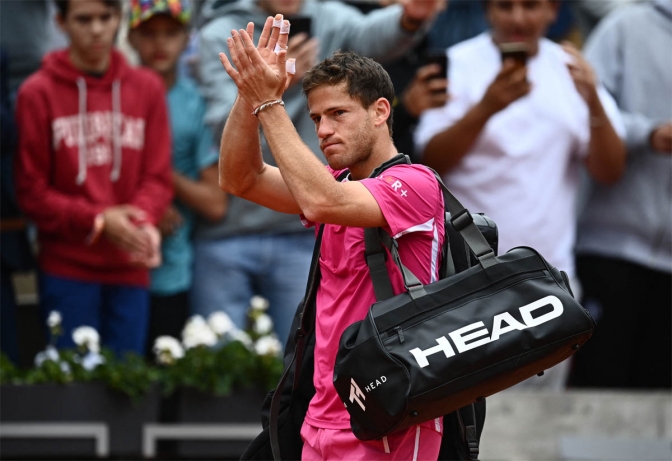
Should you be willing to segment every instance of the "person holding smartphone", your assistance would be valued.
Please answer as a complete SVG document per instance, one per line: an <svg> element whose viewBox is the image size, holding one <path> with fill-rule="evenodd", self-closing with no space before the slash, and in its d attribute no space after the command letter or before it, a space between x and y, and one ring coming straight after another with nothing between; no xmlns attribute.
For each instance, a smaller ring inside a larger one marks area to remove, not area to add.
<svg viewBox="0 0 672 461"><path fill-rule="evenodd" d="M423 162L437 170L453 193L470 209L483 211L498 223L500 234L500 251L505 252L516 246L529 246L538 250L554 265L574 277L575 205L579 188L579 173L582 166L597 180L603 183L617 182L625 169L624 127L616 105L606 91L598 85L592 68L575 48L568 44L560 46L542 37L555 18L559 3L551 0L487 0L484 5L491 30L448 49L449 60L450 101L443 107L424 111L414 137ZM563 362L540 378L535 377L518 386L541 386L559 389L564 387L569 363Z"/></svg>

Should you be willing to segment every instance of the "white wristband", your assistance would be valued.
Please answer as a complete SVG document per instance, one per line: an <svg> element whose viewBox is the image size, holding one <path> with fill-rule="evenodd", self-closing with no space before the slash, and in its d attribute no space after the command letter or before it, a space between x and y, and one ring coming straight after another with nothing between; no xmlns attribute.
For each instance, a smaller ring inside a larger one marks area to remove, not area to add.
<svg viewBox="0 0 672 461"><path fill-rule="evenodd" d="M257 116L259 112L267 108L277 104L281 106L285 105L283 101L281 100L266 100L258 106L253 110L252 115Z"/></svg>

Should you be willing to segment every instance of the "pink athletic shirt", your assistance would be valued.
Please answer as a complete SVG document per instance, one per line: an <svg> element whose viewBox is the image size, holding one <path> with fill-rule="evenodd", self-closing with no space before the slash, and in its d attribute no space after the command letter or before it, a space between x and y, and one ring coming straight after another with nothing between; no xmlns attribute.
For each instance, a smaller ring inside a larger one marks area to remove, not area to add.
<svg viewBox="0 0 672 461"><path fill-rule="evenodd" d="M342 332L351 324L366 317L369 308L376 300L368 268L364 256L365 246L363 228L326 224L322 239L320 260L321 280L317 294L317 302L314 386L317 392L310 403L305 421L315 427L330 429L350 429L350 418L333 385L333 368ZM437 280L440 263L440 252L444 237L444 209L442 192L432 172L420 165L399 165L387 169L379 177L360 180L377 201L388 224L385 230L398 241L401 261L425 284ZM404 291L402 273L394 264L392 258L388 258L387 265L395 295ZM431 420L425 424L440 431L437 421ZM343 171L334 171L327 167L335 178ZM309 227L315 224L303 219L304 225Z"/></svg>

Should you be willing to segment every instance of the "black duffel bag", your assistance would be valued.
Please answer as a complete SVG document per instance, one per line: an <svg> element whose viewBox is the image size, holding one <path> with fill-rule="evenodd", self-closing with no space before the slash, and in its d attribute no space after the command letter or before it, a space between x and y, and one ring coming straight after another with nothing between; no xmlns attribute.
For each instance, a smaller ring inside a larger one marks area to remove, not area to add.
<svg viewBox="0 0 672 461"><path fill-rule="evenodd" d="M396 241L381 235L382 229L367 230L367 253L372 243L371 235L380 236L377 244L385 243L404 276L406 292L381 301L376 288L378 302L371 307L365 319L350 326L342 334L334 372L334 385L351 416L351 428L360 440L380 438L390 433L449 413L514 385L567 359L591 337L595 324L589 314L573 297L566 274L553 267L535 250L525 247L515 248L497 257L474 223L471 215L437 178L443 187L447 207L454 214L450 221L479 261L475 266L425 286L400 262ZM380 288L382 272L389 279L387 272L371 270L374 286Z"/></svg>

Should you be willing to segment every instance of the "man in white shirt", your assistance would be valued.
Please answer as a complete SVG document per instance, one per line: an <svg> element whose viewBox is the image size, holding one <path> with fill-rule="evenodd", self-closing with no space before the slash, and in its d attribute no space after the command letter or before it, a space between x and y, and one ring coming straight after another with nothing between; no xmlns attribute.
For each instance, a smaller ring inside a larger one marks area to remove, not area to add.
<svg viewBox="0 0 672 461"><path fill-rule="evenodd" d="M593 70L574 47L568 44L561 47L542 37L556 16L558 2L551 0L488 0L485 5L490 31L448 49L449 61L450 100L443 108L427 110L422 116L415 134L416 150L422 153L423 162L437 170L453 193L472 211L486 213L497 222L500 234L500 253L522 245L535 248L554 265L574 277L575 206L581 162L596 180L611 184L619 179L625 167L625 148L620 138L625 133L615 102L597 83ZM567 363L562 363L541 379L529 380L524 384L562 389L566 379ZM501 58L500 44L523 42L527 47L527 62Z"/></svg>

